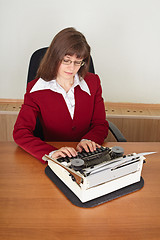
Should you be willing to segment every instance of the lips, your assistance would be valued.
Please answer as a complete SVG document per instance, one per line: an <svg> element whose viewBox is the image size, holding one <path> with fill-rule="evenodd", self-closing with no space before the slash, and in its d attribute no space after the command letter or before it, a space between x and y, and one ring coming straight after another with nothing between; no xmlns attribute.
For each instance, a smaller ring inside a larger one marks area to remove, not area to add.
<svg viewBox="0 0 160 240"><path fill-rule="evenodd" d="M66 74L71 75L74 73L66 72L65 71Z"/></svg>

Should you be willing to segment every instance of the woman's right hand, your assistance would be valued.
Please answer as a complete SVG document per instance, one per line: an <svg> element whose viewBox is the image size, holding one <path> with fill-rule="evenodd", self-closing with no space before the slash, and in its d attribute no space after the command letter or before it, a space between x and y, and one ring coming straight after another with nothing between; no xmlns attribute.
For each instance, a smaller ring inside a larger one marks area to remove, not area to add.
<svg viewBox="0 0 160 240"><path fill-rule="evenodd" d="M60 157L64 157L68 156L69 157L73 157L71 156L76 157L77 155L77 153L75 149L71 147L61 147L61 148L57 150L53 153L51 157L54 159L56 159Z"/></svg>

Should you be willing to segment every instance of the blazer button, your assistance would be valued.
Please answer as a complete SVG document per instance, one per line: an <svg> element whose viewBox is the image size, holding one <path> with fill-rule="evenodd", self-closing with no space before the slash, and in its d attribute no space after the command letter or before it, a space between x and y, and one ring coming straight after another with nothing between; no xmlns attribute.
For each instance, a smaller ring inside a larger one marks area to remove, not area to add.
<svg viewBox="0 0 160 240"><path fill-rule="evenodd" d="M76 130L76 126L72 126L72 130Z"/></svg>

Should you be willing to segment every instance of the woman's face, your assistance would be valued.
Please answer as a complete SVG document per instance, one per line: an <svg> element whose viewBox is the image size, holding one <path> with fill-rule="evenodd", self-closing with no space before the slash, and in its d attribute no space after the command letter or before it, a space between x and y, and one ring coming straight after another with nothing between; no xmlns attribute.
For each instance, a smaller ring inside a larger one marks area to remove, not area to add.
<svg viewBox="0 0 160 240"><path fill-rule="evenodd" d="M66 55L63 59L58 70L57 77L58 78L65 80L69 80L73 81L73 79L75 75L79 70L81 66L81 63L83 59L77 58L76 55L70 56L71 55Z"/></svg>

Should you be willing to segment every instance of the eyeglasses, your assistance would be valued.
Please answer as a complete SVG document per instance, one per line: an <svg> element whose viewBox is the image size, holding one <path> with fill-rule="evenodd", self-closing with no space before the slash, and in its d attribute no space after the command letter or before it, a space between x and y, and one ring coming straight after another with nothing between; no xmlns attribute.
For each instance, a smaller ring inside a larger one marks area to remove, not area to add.
<svg viewBox="0 0 160 240"><path fill-rule="evenodd" d="M82 60L83 61L72 61L68 59L63 59L62 62L64 65L69 65L73 62L75 66L80 66L80 67L84 65L86 63Z"/></svg>

